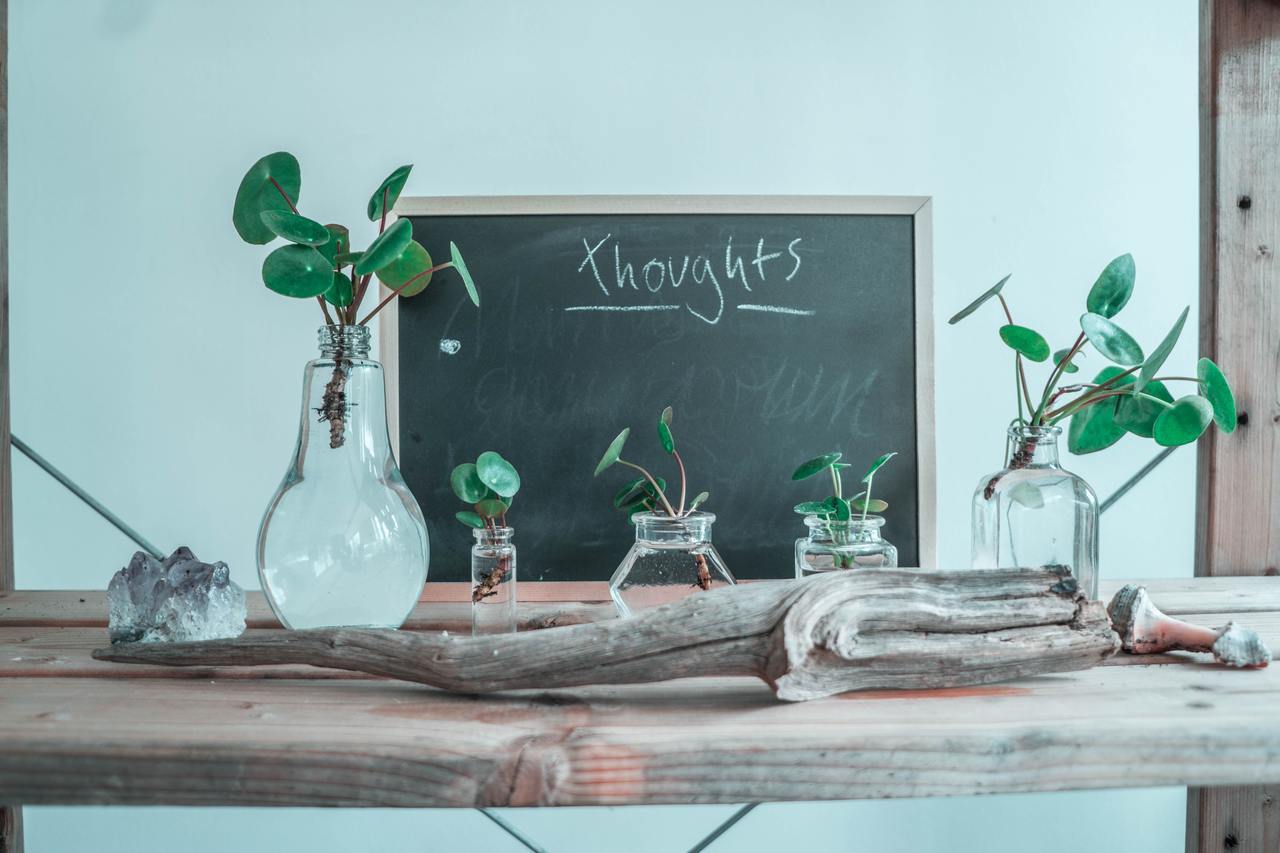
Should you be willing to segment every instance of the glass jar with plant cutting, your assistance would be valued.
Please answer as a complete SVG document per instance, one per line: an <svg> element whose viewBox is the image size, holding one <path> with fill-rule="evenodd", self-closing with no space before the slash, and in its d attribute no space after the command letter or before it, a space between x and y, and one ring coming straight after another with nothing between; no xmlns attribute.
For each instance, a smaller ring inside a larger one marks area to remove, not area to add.
<svg viewBox="0 0 1280 853"><path fill-rule="evenodd" d="M657 428L661 447L676 463L680 478L679 500L674 504L667 493L666 482L640 466L620 457L631 430L627 427L611 442L595 469L595 476L616 464L631 468L642 475L625 484L613 497L613 507L627 513L635 528L636 540L611 578L610 592L619 615L626 617L640 609L666 603L684 595L737 583L710 540L715 514L697 510L709 497L708 492L701 492L686 504L687 484L684 462L677 449L671 427L673 412L669 406L661 414Z"/></svg>
<svg viewBox="0 0 1280 853"><path fill-rule="evenodd" d="M808 501L795 505L794 510L803 516L809 531L805 538L797 539L795 545L795 571L797 579L834 570L858 568L891 568L897 566L897 548L880 536L885 518L872 513L881 513L888 508L887 502L872 497L871 492L875 475L897 452L886 453L875 460L862 479L865 489L852 497L844 498L842 472L853 466L841 461L841 452L832 452L809 460L798 467L792 476L792 481L802 481L826 472L830 475L834 493L820 501Z"/></svg>
<svg viewBox="0 0 1280 853"><path fill-rule="evenodd" d="M403 480L391 450L386 419L384 382L381 365L370 357L370 320L392 300L420 294L435 273L452 268L460 277L469 299L478 306L480 300L465 263L453 243L449 261L435 265L423 246L413 239L411 222L404 219L388 224L389 214L409 176L411 165L395 169L374 192L367 205L368 220L378 223L378 234L363 252L351 250L349 229L337 224L324 225L299 213L300 169L297 159L285 151L262 157L244 176L235 199L231 221L244 241L258 245L285 240L264 259L261 279L272 292L300 299L316 299L325 320L319 331L320 357L305 366L299 435L292 460L264 515L257 540L257 564L263 591L277 617L288 628L332 626L400 626L417 601L427 574L429 555L428 532L418 505ZM375 307L361 316L360 307L375 278L391 292Z"/></svg>
<svg viewBox="0 0 1280 853"><path fill-rule="evenodd" d="M456 520L473 529L474 542L471 554L472 635L516 633L517 575L516 549L512 541L514 531L507 523L507 513L521 484L520 477L512 464L492 450L480 454L474 463L463 463L454 468L450 477L451 486L456 496L472 508L455 513Z"/></svg>
<svg viewBox="0 0 1280 853"><path fill-rule="evenodd" d="M1017 416L1007 430L1005 465L980 479L972 502L972 561L975 568L1062 565L1070 566L1082 591L1096 598L1098 575L1098 507L1095 494L1086 482L1062 467L1057 454L1062 422L1068 422L1067 447L1074 454L1087 454L1109 448L1127 432L1166 447L1192 443L1214 422L1223 433L1235 431L1237 415L1232 389L1215 362L1201 357L1194 376L1166 375L1161 372L1182 331L1190 308L1184 308L1168 333L1149 355L1113 318L1129 302L1137 275L1133 258L1126 253L1110 262L1090 289L1073 345L1053 352L1041 333L1015 322L1003 290L1010 277L1005 277L949 320L954 325L994 298L999 302L1006 322L997 332L1012 354ZM1063 383L1064 377L1079 371L1078 363L1090 347L1109 363L1089 382ZM1033 396L1027 376L1027 362L1053 365L1041 392ZM1174 383L1190 383L1189 392L1175 397L1168 388Z"/></svg>

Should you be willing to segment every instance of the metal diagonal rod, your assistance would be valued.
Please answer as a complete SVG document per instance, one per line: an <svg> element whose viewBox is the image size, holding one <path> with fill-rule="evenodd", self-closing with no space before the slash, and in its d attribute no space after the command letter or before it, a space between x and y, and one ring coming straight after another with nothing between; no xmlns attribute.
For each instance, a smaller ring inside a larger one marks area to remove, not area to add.
<svg viewBox="0 0 1280 853"><path fill-rule="evenodd" d="M1100 514L1106 511L1130 491L1134 487L1172 454L1176 447L1167 447L1144 466L1101 503L1099 510Z"/></svg>
<svg viewBox="0 0 1280 853"><path fill-rule="evenodd" d="M476 810L492 821L530 851L534 853L548 853L545 849L527 838L513 825L491 810L486 808L480 808Z"/></svg>
<svg viewBox="0 0 1280 853"><path fill-rule="evenodd" d="M48 474L131 540L157 559L163 559L164 555L152 544L48 461L35 451L15 434L10 436L12 445Z"/></svg>
<svg viewBox="0 0 1280 853"><path fill-rule="evenodd" d="M700 853L710 846L739 821L759 805L758 803L744 805L696 845L690 849L689 853Z"/></svg>

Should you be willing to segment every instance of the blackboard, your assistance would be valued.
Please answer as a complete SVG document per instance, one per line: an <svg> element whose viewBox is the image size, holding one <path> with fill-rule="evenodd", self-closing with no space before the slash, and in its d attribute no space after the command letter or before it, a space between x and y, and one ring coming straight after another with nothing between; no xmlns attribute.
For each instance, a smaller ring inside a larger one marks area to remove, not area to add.
<svg viewBox="0 0 1280 853"><path fill-rule="evenodd" d="M452 518L462 506L448 487L451 468L492 448L515 464L524 481L510 514L524 580L607 580L634 539L634 530L610 499L631 472L617 467L593 479L593 469L607 444L624 426L633 428L624 456L676 484L678 471L659 445L655 424L664 405L674 406L673 430L688 470L690 495L710 491L705 509L717 515L712 539L738 578L791 577L794 539L806 532L792 505L829 494L828 481L791 482L792 469L807 458L838 448L859 470L884 451L901 453L876 479L876 494L890 502L883 534L899 548L901 565L933 562L932 314L930 299L928 199L833 197L591 197L581 198L402 199L395 215L411 219L415 236L437 260L449 259L449 241L459 245L481 293L481 308L472 307L458 278L447 270L383 321L383 336L401 468L427 519L431 538L430 581L469 579L470 531Z"/></svg>

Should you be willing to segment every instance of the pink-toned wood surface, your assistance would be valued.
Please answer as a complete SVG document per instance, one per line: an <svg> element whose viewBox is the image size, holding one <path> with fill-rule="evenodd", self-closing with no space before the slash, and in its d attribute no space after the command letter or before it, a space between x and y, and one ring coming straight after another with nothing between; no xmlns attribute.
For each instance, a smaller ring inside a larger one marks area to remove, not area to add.
<svg viewBox="0 0 1280 853"><path fill-rule="evenodd" d="M102 609L92 614L90 594L21 594L0 600L0 801L28 803L115 803L453 806L732 802L948 795L990 792L1185 784L1256 785L1280 783L1280 667L1235 672L1208 664L1206 656L1171 655L1158 665L1121 665L966 689L851 694L800 704L777 703L765 686L750 679L691 679L661 684L522 692L484 697L453 695L418 686L305 667L188 670L94 662L88 651L104 641ZM1238 615L1280 649L1280 578L1148 582L1156 601L1167 611L1214 624ZM61 606L78 615L78 627L51 626L48 615ZM420 605L421 624L439 621L433 609L455 607L447 602Z"/></svg>

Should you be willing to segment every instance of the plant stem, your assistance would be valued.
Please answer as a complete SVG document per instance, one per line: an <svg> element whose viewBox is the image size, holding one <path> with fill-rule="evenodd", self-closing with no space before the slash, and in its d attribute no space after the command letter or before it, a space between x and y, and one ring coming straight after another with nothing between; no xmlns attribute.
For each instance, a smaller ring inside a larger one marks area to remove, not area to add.
<svg viewBox="0 0 1280 853"><path fill-rule="evenodd" d="M679 509L679 513L682 517L685 513L686 489L686 474L682 459L679 453L673 447L672 454L677 462L679 467L681 482Z"/></svg>
<svg viewBox="0 0 1280 853"><path fill-rule="evenodd" d="M678 518L677 514L666 497L664 492L650 473L646 470L638 465L631 463L619 458L617 462L640 472L649 482L655 490L669 516L673 518Z"/></svg>
<svg viewBox="0 0 1280 853"><path fill-rule="evenodd" d="M1028 412L1034 408L1032 403L1024 366L1021 354L1019 352L1016 356L1016 361L1022 392Z"/></svg>
<svg viewBox="0 0 1280 853"><path fill-rule="evenodd" d="M866 483L867 487L864 494L863 499L864 504L861 519L862 523L865 524L871 499L872 484L874 479L874 475L870 475L867 479Z"/></svg>
<svg viewBox="0 0 1280 853"><path fill-rule="evenodd" d="M331 316L326 303L322 296L317 296L316 298L321 308L328 326L333 326L335 324Z"/></svg>
<svg viewBox="0 0 1280 853"><path fill-rule="evenodd" d="M842 481L838 470L833 464L830 470L831 470L834 492L835 497L842 498Z"/></svg>
<svg viewBox="0 0 1280 853"><path fill-rule="evenodd" d="M1023 399L1019 382L1019 357L1015 352L1015 396L1017 404L1018 418L1019 424L1025 424Z"/></svg>
<svg viewBox="0 0 1280 853"><path fill-rule="evenodd" d="M1049 413L1046 417L1051 418L1053 423L1107 398L1122 396L1132 396L1148 400L1156 403L1167 409L1172 408L1173 404L1152 395L1141 392L1135 393L1126 389L1109 389L1099 394L1092 393L1071 402L1055 412Z"/></svg>
<svg viewBox="0 0 1280 853"><path fill-rule="evenodd" d="M418 279L445 268L452 267L453 263L451 261L436 265L414 276L394 290L363 318L359 322L360 325L364 325L402 291Z"/></svg>
<svg viewBox="0 0 1280 853"><path fill-rule="evenodd" d="M295 214L299 213L298 212L294 202L276 180L274 177L269 176L269 180L271 183L277 190L287 203L290 209Z"/></svg>
<svg viewBox="0 0 1280 853"><path fill-rule="evenodd" d="M1072 346L1064 357L1056 364L1044 389L1040 405L1033 414L1032 421L1033 426L1042 423L1044 413L1047 407L1050 395L1065 371L1065 366L1070 363L1087 339L1082 331Z"/></svg>

